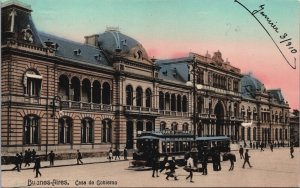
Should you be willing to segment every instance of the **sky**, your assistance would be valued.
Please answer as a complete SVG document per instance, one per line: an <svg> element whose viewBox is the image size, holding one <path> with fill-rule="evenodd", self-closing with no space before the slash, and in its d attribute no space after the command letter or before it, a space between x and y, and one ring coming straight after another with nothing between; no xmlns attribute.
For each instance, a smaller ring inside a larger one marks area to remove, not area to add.
<svg viewBox="0 0 300 188"><path fill-rule="evenodd" d="M237 0L252 12L257 9L257 14L251 14L243 7L233 0L20 0L30 5L33 11L32 16L37 29L49 33L79 42L84 42L84 36L104 32L107 26L119 27L121 32L139 41L147 51L149 56L158 59L166 59L187 56L191 51L205 56L207 51L211 54L219 50L223 56L223 60L227 59L234 66L240 68L242 73L250 73L264 84L267 89L274 89L281 88L284 97L292 109L299 108L299 82L300 64L299 31L300 1L294 0ZM275 42L293 67L294 58L296 58L296 69L291 68L273 42ZM254 16L264 25L270 36L266 32L254 17Z"/></svg>

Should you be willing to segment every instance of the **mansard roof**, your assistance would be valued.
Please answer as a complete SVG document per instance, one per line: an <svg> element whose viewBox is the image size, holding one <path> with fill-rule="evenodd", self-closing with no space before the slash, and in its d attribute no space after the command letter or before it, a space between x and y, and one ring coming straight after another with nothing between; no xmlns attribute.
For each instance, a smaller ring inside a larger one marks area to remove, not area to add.
<svg viewBox="0 0 300 188"><path fill-rule="evenodd" d="M257 93L265 93L266 91L264 84L257 79L252 76L251 74L246 74L248 75L244 75L241 80L241 90L242 96L243 98L247 98L254 99Z"/></svg>
<svg viewBox="0 0 300 188"><path fill-rule="evenodd" d="M190 57L184 57L182 58L168 59L162 60L158 60L154 63L160 67L159 74L159 78L165 80L180 83L185 85L188 80L188 71L189 73L188 66L188 62L192 61L192 58Z"/></svg>
<svg viewBox="0 0 300 188"><path fill-rule="evenodd" d="M268 90L269 94L274 100L274 102L284 105L285 103L286 105L285 100L282 94L281 89L272 89Z"/></svg>
<svg viewBox="0 0 300 188"><path fill-rule="evenodd" d="M126 35L120 32L118 28L108 27L105 32L102 33L98 35L97 41L98 43L98 47L104 50L108 54L112 56L117 55L130 60L144 64L152 65L153 63L149 58L145 48L142 46L143 45L133 38Z"/></svg>
<svg viewBox="0 0 300 188"><path fill-rule="evenodd" d="M64 58L72 60L76 60L81 61L88 64L101 65L110 65L110 64L104 52L98 48L97 47L69 40L49 34L43 32L39 32L39 35L44 44L46 42L50 42L56 45L57 43L57 49L55 49L55 56Z"/></svg>

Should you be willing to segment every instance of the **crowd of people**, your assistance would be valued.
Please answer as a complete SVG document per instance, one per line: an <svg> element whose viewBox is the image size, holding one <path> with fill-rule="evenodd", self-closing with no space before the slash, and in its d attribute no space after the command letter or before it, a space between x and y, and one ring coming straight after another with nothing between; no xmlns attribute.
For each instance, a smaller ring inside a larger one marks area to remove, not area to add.
<svg viewBox="0 0 300 188"><path fill-rule="evenodd" d="M186 164L184 168L188 173L186 178L193 182L193 172L202 172L202 175L207 175L208 156L210 155L212 161L213 171L221 171L221 153L215 149L211 149L209 155L207 148L202 148L197 154L197 158L195 154L188 152L184 157ZM168 155L164 156L163 162L160 162L160 154L157 148L154 148L150 156L152 164L152 177L159 177L159 172L166 170L166 178L168 181L171 176L174 180L178 180L178 176L176 174L176 169L178 168L176 160L174 156L172 156L170 161ZM24 167L30 166L32 162L34 164L33 169L36 173L35 178L42 175L40 171L41 165L41 158L36 155L36 151L29 148L23 153L21 152L16 154L13 162L15 166L12 170L17 170L19 173L22 168L22 164L25 163ZM245 168L246 163L251 168L253 167L250 163L249 149L245 149L244 153L244 148L241 144L239 150L240 159L244 161L242 168ZM229 171L234 171L234 164L236 161L236 155L230 152L225 152L223 156L223 161L230 161L230 166ZM121 151L117 148L113 151L111 147L108 153L108 159L110 163L113 159L115 160L120 159ZM47 156L50 162L50 167L54 166L55 154L52 150ZM81 151L77 150L76 156L77 164L83 164ZM126 146L123 151L124 160L128 160L128 152ZM292 143L290 149L290 154L291 158L294 158L294 148ZM274 145L270 143L270 150L273 152ZM264 145L260 143L261 151L263 151ZM200 168L198 163L202 166Z"/></svg>
<svg viewBox="0 0 300 188"><path fill-rule="evenodd" d="M210 150L211 154L208 154L208 150L203 147L196 157L190 152L186 154L184 158L185 160L185 166L182 168L189 173L187 174L186 179L191 181L189 182L193 182L193 172L202 172L202 175L207 175L208 155L210 155L213 168L214 171L222 171L221 164L221 155L219 151L214 149ZM176 173L176 169L178 168L176 160L174 156L172 156L170 161L168 155L164 156L162 163L158 160L159 153L156 147L152 152L152 177L160 177L158 172L162 172L166 169L166 178L168 181L171 176L174 180L178 180L178 176ZM243 162L242 168L245 168L246 164L251 168L254 166L250 162L250 152L249 148L245 148L240 144L239 154L240 158ZM235 154L230 152L225 152L223 155L223 161L230 161L230 166L229 171L234 171L234 164L237 160ZM291 158L294 158L294 148L292 143L290 147L290 152ZM270 149L272 153L275 145L270 144ZM264 147L264 146L263 144L260 145L262 152Z"/></svg>

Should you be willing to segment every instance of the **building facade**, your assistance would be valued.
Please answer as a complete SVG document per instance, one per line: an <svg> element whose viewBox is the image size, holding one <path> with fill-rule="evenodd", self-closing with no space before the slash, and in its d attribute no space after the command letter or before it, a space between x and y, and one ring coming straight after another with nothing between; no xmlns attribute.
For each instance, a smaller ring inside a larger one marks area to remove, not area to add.
<svg viewBox="0 0 300 188"><path fill-rule="evenodd" d="M245 143L262 142L267 143L276 142L288 144L289 140L289 107L282 95L280 89L274 90L266 90L262 83L250 75L242 75L240 69L231 66L229 62L223 60L221 52L215 52L211 57L208 53L204 56L192 52L186 57L162 60L151 59L141 44L133 38L123 34L116 28L109 28L103 33L90 35L85 37L85 43L79 43L38 31L31 17L31 7L18 2L12 1L2 5L2 60L1 65L2 97L1 136L3 157L33 147L41 156L51 150L61 155L72 156L78 148L87 154L96 155L105 154L112 147L135 149L135 138L143 131L175 131L192 132L195 128L197 136L227 135L231 137L233 143ZM194 113L196 117L195 126L193 122Z"/></svg>

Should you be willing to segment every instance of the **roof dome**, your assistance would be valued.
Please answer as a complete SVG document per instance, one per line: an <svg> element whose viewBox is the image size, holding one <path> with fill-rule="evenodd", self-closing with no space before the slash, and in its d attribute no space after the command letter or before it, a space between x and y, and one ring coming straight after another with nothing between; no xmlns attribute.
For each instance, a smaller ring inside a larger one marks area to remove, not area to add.
<svg viewBox="0 0 300 188"><path fill-rule="evenodd" d="M145 49L144 48L139 42L132 38L119 32L118 29L107 29L104 33L100 34L99 35L97 43L98 42L99 47L111 55L115 55L118 53L125 58L135 61L137 61L148 64L152 64Z"/></svg>
<svg viewBox="0 0 300 188"><path fill-rule="evenodd" d="M244 75L241 80L241 90L243 95L246 96L246 95L254 97L253 95L257 92L262 92L260 93L266 92L266 89L263 83L262 83L257 79L253 77L249 74L248 75Z"/></svg>

